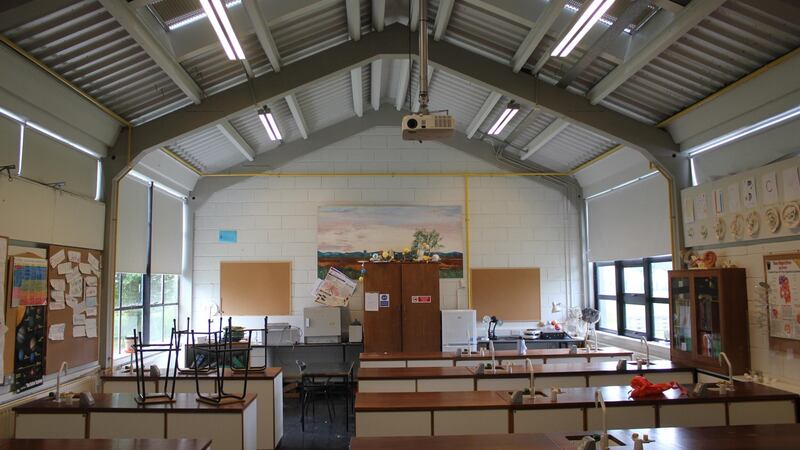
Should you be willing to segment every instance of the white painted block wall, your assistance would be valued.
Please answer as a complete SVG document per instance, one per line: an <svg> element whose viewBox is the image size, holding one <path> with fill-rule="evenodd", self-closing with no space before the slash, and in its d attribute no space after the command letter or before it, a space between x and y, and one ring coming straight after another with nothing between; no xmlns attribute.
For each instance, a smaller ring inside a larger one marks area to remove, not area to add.
<svg viewBox="0 0 800 450"><path fill-rule="evenodd" d="M196 210L194 231L193 316L200 324L209 315L210 305L219 303L219 263L226 260L291 260L293 264L293 316L273 318L300 326L304 307L315 306L309 292L316 275L317 207L324 205L465 205L463 177L371 177L251 177L216 193ZM470 178L472 267L512 267L533 266L541 268L543 318L549 318L551 301L566 303L568 292L568 263L573 267L571 294L577 303L581 297L578 213L566 200L561 189L532 178L500 177L494 178ZM434 142L419 143L403 141L397 127L377 127L302 157L281 168L281 172L499 172L498 168L449 146ZM441 307L449 309L467 307L466 292L462 280L441 280ZM238 230L238 244L221 244L217 242L219 229ZM361 317L363 302L355 301L352 317Z"/></svg>

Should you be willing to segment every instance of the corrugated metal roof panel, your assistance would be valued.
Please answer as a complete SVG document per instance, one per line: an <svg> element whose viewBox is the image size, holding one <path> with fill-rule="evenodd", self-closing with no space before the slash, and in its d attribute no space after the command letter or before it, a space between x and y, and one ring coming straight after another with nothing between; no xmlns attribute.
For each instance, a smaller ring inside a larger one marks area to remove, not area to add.
<svg viewBox="0 0 800 450"><path fill-rule="evenodd" d="M479 4L463 2L455 2L449 23L444 36L444 40L477 53L504 64L508 64L513 55L528 33L528 28L520 23L482 8Z"/></svg>
<svg viewBox="0 0 800 450"><path fill-rule="evenodd" d="M347 26L346 7L344 0L334 2L327 2L322 6L315 9L309 14L300 14L276 21L271 27L273 37L284 64L288 64L348 41L349 37Z"/></svg>
<svg viewBox="0 0 800 450"><path fill-rule="evenodd" d="M326 79L310 86L303 90L296 93L296 97L310 133L319 130L355 115L353 106L350 73L346 72Z"/></svg>
<svg viewBox="0 0 800 450"><path fill-rule="evenodd" d="M463 132L477 113L490 91L482 86L462 79L457 76L439 68L434 71L430 86L430 104L429 109L433 111L440 110L448 110L450 115L454 117L456 129ZM413 89L412 93L417 91Z"/></svg>
<svg viewBox="0 0 800 450"><path fill-rule="evenodd" d="M230 119L231 123L249 145L253 148L256 153L262 153L277 147L280 143L269 140L268 136L255 110L248 111ZM282 98L278 100L267 104L271 111L281 132L284 142L291 142L302 138L285 100Z"/></svg>
<svg viewBox="0 0 800 450"><path fill-rule="evenodd" d="M178 139L166 146L168 150L173 152L202 172L212 173L220 171L245 161L244 157L219 130L214 126L205 129L186 137Z"/></svg>
<svg viewBox="0 0 800 450"><path fill-rule="evenodd" d="M187 100L183 93L143 50L96 0L83 0L33 21L8 30L3 30L3 34L54 70L96 99L135 124L140 123L155 112L164 113L186 104Z"/></svg>
<svg viewBox="0 0 800 450"><path fill-rule="evenodd" d="M570 125L534 154L529 160L558 171L568 171L614 147L616 143L595 133L575 125Z"/></svg>
<svg viewBox="0 0 800 450"><path fill-rule="evenodd" d="M229 60L220 45L216 43L203 51L181 62L182 66L198 84L206 95L211 95L246 81L246 74L243 62ZM255 34L250 34L242 37L241 42L247 61L256 76L272 71L270 64Z"/></svg>
<svg viewBox="0 0 800 450"><path fill-rule="evenodd" d="M510 142L513 147L521 149L529 143L551 123L557 118L555 116L542 110L538 110L530 113L535 115L531 120L533 121L524 129L518 131Z"/></svg>
<svg viewBox="0 0 800 450"><path fill-rule="evenodd" d="M730 0L724 4L604 99L603 104L650 123L655 123L665 119L757 69L767 63L800 46L800 4L770 0Z"/></svg>

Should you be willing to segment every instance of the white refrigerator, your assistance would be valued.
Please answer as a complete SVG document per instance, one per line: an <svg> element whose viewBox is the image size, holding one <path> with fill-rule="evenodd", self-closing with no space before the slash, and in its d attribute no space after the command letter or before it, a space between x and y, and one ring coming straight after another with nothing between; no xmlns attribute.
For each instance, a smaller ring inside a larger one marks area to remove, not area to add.
<svg viewBox="0 0 800 450"><path fill-rule="evenodd" d="M468 347L473 351L477 351L477 333L476 310L441 310L442 324L442 352L457 351Z"/></svg>

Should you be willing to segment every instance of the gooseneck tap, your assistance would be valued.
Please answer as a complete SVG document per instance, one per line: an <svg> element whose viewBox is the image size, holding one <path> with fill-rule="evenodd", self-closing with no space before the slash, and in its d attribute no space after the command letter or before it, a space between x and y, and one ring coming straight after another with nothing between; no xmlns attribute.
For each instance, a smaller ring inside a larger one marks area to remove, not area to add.
<svg viewBox="0 0 800 450"><path fill-rule="evenodd" d="M609 443L606 415L606 405L601 391L598 388L595 392L595 407L601 407L602 423L603 432L600 439L598 447L601 450L608 450L608 441Z"/></svg>
<svg viewBox="0 0 800 450"><path fill-rule="evenodd" d="M640 343L641 341L644 345L646 353L646 358L644 362L645 365L649 365L650 361L649 344L647 340L644 336L640 336Z"/></svg>
<svg viewBox="0 0 800 450"><path fill-rule="evenodd" d="M491 355L491 360L492 372L495 373L496 371L496 367L495 350L494 341L490 340L488 346L489 344L489 348Z"/></svg>
<svg viewBox="0 0 800 450"><path fill-rule="evenodd" d="M732 366L725 352L720 352L719 359L720 365L723 365L723 360L727 367L728 371L728 379L727 384L728 382L727 390L733 390L734 388L732 370Z"/></svg>
<svg viewBox="0 0 800 450"><path fill-rule="evenodd" d="M526 367L529 372L530 376L530 386L531 396L535 398L535 377L533 365L532 361L530 359L526 359Z"/></svg>
<svg viewBox="0 0 800 450"><path fill-rule="evenodd" d="M62 371L66 376L68 368L68 363L65 361L63 361L57 373L57 383L55 397L56 402L61 402L61 379Z"/></svg>

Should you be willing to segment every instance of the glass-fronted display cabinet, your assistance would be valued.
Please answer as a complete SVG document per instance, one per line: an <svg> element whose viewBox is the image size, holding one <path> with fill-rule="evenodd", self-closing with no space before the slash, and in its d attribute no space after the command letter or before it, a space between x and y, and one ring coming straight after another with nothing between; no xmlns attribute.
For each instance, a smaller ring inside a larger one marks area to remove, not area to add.
<svg viewBox="0 0 800 450"><path fill-rule="evenodd" d="M671 359L676 362L715 372L725 372L719 361L720 352L725 352L732 364L734 373L742 373L750 367L747 302L745 270L737 268L723 269L691 270L670 271Z"/></svg>

